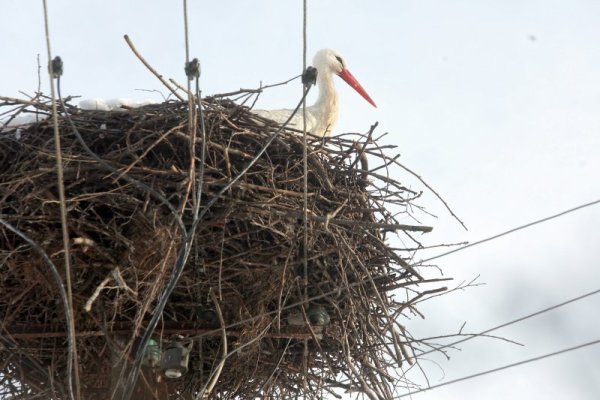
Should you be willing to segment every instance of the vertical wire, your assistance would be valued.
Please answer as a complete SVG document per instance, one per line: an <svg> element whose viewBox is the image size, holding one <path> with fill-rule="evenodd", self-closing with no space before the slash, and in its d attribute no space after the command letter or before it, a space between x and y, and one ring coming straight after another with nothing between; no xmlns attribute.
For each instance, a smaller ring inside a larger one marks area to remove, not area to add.
<svg viewBox="0 0 600 400"><path fill-rule="evenodd" d="M181 275L190 253L198 220L203 181L203 171L205 148L205 127L200 98L199 83L199 77L195 76L196 86L196 95L200 109L202 136L202 149L200 163L200 181L196 185L195 156L195 146L197 125L195 119L196 115L195 98L191 90L191 75L186 76L188 101L188 124L190 139L190 183L188 187L188 195L192 191L192 208L193 220L192 227L185 234L183 247L180 251L169 281L162 293L154 310L154 314L142 336L139 347L138 353L135 358L132 369L127 379L127 387L121 399L126 400L130 398L138 376L144 350L154 331L168 299ZM186 60L185 65L186 75L188 74L189 60L189 44L187 0L183 0L185 55ZM186 198L182 203L181 215L185 212L185 204L188 198L186 193Z"/></svg>
<svg viewBox="0 0 600 400"><path fill-rule="evenodd" d="M192 193L192 202L194 209L198 200L195 194L195 150L196 128L196 123L194 101L194 96L191 91L191 81L189 77L187 77L188 113L188 125L190 140L190 171L189 175L190 183L189 187ZM189 62L189 32L188 23L187 0L183 0L184 25L185 51L185 65L188 66ZM182 206L182 214L185 207L185 203Z"/></svg>
<svg viewBox="0 0 600 400"><path fill-rule="evenodd" d="M302 104L303 128L303 205L303 273L304 277L303 282L304 303L308 308L308 221L308 187L307 146L306 115L306 97L305 95ZM302 55L303 59L303 73L305 73L307 65L307 0L303 0L303 51ZM303 360L304 378L303 382L304 390L304 396L306 396L306 381L308 366L308 342L305 338L304 343L304 353ZM303 92L306 92L306 83L303 87Z"/></svg>
<svg viewBox="0 0 600 400"><path fill-rule="evenodd" d="M188 23L187 4L187 0L183 1L184 23L184 35L185 45L185 55L186 63L189 62L189 46L188 27ZM189 85L188 86L188 92L190 88L191 89Z"/></svg>
<svg viewBox="0 0 600 400"><path fill-rule="evenodd" d="M61 217L62 237L63 241L68 307L70 312L66 314L69 334L69 341L68 372L69 393L71 398L80 399L79 365L78 362L76 341L73 310L71 276L70 254L69 247L69 236L67 224L67 216L62 159L62 155L58 123L58 117L52 60L49 27L48 9L46 0L43 0L44 18L46 43L49 69L50 85L52 101L52 115L56 157L57 176ZM74 375L75 393L73 393L73 377Z"/></svg>

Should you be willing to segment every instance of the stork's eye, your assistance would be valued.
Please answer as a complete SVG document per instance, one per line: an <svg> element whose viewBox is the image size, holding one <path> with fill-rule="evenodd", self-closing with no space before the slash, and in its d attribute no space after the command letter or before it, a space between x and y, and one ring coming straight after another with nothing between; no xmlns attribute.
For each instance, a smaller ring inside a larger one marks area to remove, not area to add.
<svg viewBox="0 0 600 400"><path fill-rule="evenodd" d="M339 56L335 56L336 60L339 62L342 67L344 67L344 63L343 59Z"/></svg>

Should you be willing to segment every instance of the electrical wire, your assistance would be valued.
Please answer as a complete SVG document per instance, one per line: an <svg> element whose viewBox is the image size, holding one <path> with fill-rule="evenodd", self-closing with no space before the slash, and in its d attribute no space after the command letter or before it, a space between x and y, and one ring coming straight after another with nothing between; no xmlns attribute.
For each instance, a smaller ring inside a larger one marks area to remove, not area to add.
<svg viewBox="0 0 600 400"><path fill-rule="evenodd" d="M530 318L538 316L550 311L555 310L566 305L576 302L596 294L600 293L600 289L595 290L565 301L524 316L510 321L486 330L468 337L443 346L419 354L419 357L447 348L460 344L491 332L500 329L526 320Z"/></svg>
<svg viewBox="0 0 600 400"><path fill-rule="evenodd" d="M302 102L303 136L303 219L303 298L308 303L308 236L309 234L308 227L308 152L306 121L306 95ZM303 23L302 40L303 44L302 55L302 71L305 72L307 68L307 0L303 0ZM304 339L304 346L303 363L302 367L304 374L303 384L304 388L304 393L306 393L306 376L308 368L308 341ZM305 86L311 83L304 83L303 90Z"/></svg>
<svg viewBox="0 0 600 400"><path fill-rule="evenodd" d="M61 75L63 71L53 71L56 66L52 58L47 1L43 0L44 23L45 29L46 46L48 58L48 69L50 80L50 84L52 103L52 119L54 135L57 175L57 184L58 188L61 219L61 227L63 243L67 298L70 314L66 315L67 319L68 332L68 352L67 371L69 390L69 395L77 400L81 398L80 390L79 369L75 331L75 322L72 314L73 310L70 256L65 189L64 184L62 154L60 137L58 125L58 115L54 79ZM73 394L73 383L75 386L75 390ZM62 69L62 62L59 67ZM60 58L56 59L60 62Z"/></svg>
<svg viewBox="0 0 600 400"><path fill-rule="evenodd" d="M598 199L558 213L514 228L475 242L471 243L459 248L451 250L413 264L412 266L418 266L424 263L461 251L507 235L529 227L537 225L579 210L600 203L600 199Z"/></svg>
<svg viewBox="0 0 600 400"><path fill-rule="evenodd" d="M395 398L400 398L431 390L452 384L497 372L518 366L538 361L555 356L577 350L600 343L600 339L592 341L546 354L506 365L477 373L432 386L414 391L402 394Z"/></svg>

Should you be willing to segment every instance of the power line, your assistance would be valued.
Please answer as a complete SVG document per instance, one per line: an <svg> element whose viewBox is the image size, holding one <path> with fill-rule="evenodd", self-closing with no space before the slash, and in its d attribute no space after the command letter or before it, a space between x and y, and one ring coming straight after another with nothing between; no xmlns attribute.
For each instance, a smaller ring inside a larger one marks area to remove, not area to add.
<svg viewBox="0 0 600 400"><path fill-rule="evenodd" d="M528 319L542 314L556 309L561 307L578 301L593 295L600 293L600 289L598 289L568 300L563 302L546 308L530 314L524 316L489 329L460 340L420 354L419 356L421 356L453 346L470 340L488 333L516 323L521 322Z"/></svg>
<svg viewBox="0 0 600 400"><path fill-rule="evenodd" d="M54 80L62 74L62 62L59 57L52 59L51 50L51 42L50 38L48 8L47 1L43 0L43 11L46 45L48 60L48 69L50 81L52 120L54 138L56 162L57 184L59 195L59 201L61 221L61 228L63 244L66 285L67 305L68 311L65 315L67 319L68 335L68 342L67 377L69 388L69 395L71 399L79 400L81 397L79 373L79 366L73 309L70 252L64 177L61 143L58 122L58 115L55 84ZM75 384L75 390L72 389Z"/></svg>
<svg viewBox="0 0 600 400"><path fill-rule="evenodd" d="M440 258L447 255L455 253L480 244L496 239L526 228L542 223L579 210L600 203L600 199L599 199L561 212L517 227L492 236L466 245L462 247L448 251L424 260L422 260L412 265L415 266Z"/></svg>
<svg viewBox="0 0 600 400"><path fill-rule="evenodd" d="M437 388L464 381L470 379L493 373L529 363L552 357L600 343L600 339L598 339L593 341L557 351L521 361L496 368L484 371L463 377L446 382L426 388L402 394L396 398L401 398Z"/></svg>
<svg viewBox="0 0 600 400"><path fill-rule="evenodd" d="M303 215L303 247L303 279L302 283L303 289L303 299L308 302L308 238L309 234L308 225L308 154L307 131L306 99L304 96L302 104L303 136L302 134L303 144ZM303 25L302 38L303 45L302 50L303 74L303 91L310 83L305 81L304 77L307 70L307 17L308 11L307 0L302 1L303 10L302 27ZM306 399L308 363L308 341L304 340L304 349L302 361L303 381L303 398Z"/></svg>

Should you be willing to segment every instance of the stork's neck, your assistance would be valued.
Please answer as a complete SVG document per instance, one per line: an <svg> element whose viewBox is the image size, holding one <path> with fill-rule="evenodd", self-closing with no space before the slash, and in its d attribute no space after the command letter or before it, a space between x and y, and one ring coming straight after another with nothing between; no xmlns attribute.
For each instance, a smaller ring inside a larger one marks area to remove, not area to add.
<svg viewBox="0 0 600 400"><path fill-rule="evenodd" d="M319 127L314 130L319 131L318 135L324 133L326 129L330 131L332 130L337 122L339 106L338 95L333 82L333 73L326 68L324 72L318 71L317 80L317 85L319 89L319 95L317 100L313 106L313 108L319 115L317 119Z"/></svg>

